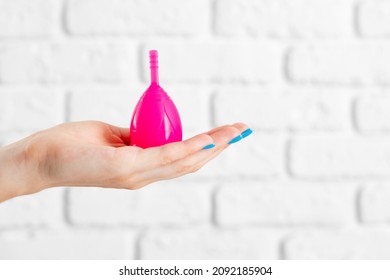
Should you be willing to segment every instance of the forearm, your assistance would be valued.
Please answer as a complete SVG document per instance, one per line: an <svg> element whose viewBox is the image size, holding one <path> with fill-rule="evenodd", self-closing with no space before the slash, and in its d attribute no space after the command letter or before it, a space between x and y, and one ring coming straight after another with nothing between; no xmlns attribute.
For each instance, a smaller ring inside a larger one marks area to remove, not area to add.
<svg viewBox="0 0 390 280"><path fill-rule="evenodd" d="M43 189L45 184L42 179L39 169L40 164L33 151L31 151L31 136L10 145L0 148L0 202L4 201L11 198L22 195L37 192Z"/></svg>

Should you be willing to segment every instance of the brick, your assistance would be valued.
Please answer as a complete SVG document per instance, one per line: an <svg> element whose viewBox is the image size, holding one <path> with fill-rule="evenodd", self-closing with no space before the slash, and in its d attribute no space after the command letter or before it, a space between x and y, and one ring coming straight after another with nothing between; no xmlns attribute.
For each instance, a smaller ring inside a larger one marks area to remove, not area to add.
<svg viewBox="0 0 390 280"><path fill-rule="evenodd" d="M390 113L388 109L390 105L390 98L383 94L381 95L369 96L365 96L359 97L356 103L355 116L358 129L365 132L386 132L386 133L390 131Z"/></svg>
<svg viewBox="0 0 390 280"><path fill-rule="evenodd" d="M147 63L147 50L151 49L155 49L159 50L159 61L161 78L169 82L179 82L200 83L205 82L218 83L222 82L231 83L243 82L262 83L272 83L280 80L282 73L282 47L276 43L240 43L228 41L202 42L189 42L189 40L175 43L156 42L153 44L146 44L143 53L145 58L143 63ZM144 74L145 80L149 81L149 69L144 67Z"/></svg>
<svg viewBox="0 0 390 280"><path fill-rule="evenodd" d="M215 112L215 116L216 124L233 123L241 120L249 124L252 128L262 130L303 130L307 131L318 130L323 130L330 131L347 129L350 125L350 99L349 94L344 91L337 90L305 89L307 88L271 90L264 88L254 89L242 88L233 88L229 87L229 89L218 89L213 105Z"/></svg>
<svg viewBox="0 0 390 280"><path fill-rule="evenodd" d="M316 183L310 184L287 184L283 185L257 184L252 183L248 186L230 183L218 190L216 197L216 219L219 224L225 226L240 226L258 224L285 225L339 225L347 223L353 220L354 216L354 190L351 186L323 184Z"/></svg>
<svg viewBox="0 0 390 280"><path fill-rule="evenodd" d="M135 80L136 74L136 54L134 45L123 42L114 43L77 41L63 43L28 43L0 44L0 83L24 84L29 83L110 83Z"/></svg>
<svg viewBox="0 0 390 280"><path fill-rule="evenodd" d="M354 231L349 231L325 232L320 232L304 234L297 234L287 240L285 246L285 254L287 259L316 259L314 260L322 259L326 260L333 259L371 259L375 260L382 259L389 259L390 255L390 237L389 232L385 230L383 231L367 230L361 231L358 230Z"/></svg>
<svg viewBox="0 0 390 280"><path fill-rule="evenodd" d="M310 0L259 0L218 0L216 7L216 30L217 34L228 35L239 35L301 38L302 37L330 37L347 36L352 33L352 6L351 1L323 0L312 1Z"/></svg>
<svg viewBox="0 0 390 280"><path fill-rule="evenodd" d="M389 204L390 194L390 190L387 184L376 184L369 186L365 187L360 194L360 208L361 218L363 222L368 223L390 223L390 208Z"/></svg>
<svg viewBox="0 0 390 280"><path fill-rule="evenodd" d="M122 88L107 87L75 89L71 90L70 113L70 119L73 121L88 120L92 119L99 120L119 126L125 127L129 127L133 111L139 99L148 86L138 84L128 86L126 89ZM175 103L180 113L182 121L184 138L190 137L195 133L199 133L208 129L209 117L208 90L198 87L174 85L164 88ZM93 107L87 105L93 101ZM194 114L198 115L194 118Z"/></svg>
<svg viewBox="0 0 390 280"><path fill-rule="evenodd" d="M225 179L229 178L232 179L241 176L261 178L268 179L280 177L284 171L284 160L285 142L282 136L261 134L256 131L253 134L241 141L233 145L199 171L198 170L197 176L201 177Z"/></svg>
<svg viewBox="0 0 390 280"><path fill-rule="evenodd" d="M278 241L280 238L280 232L269 230L246 230L224 231L220 230L191 228L184 230L161 230L151 231L141 238L140 245L141 259L274 259L278 258Z"/></svg>
<svg viewBox="0 0 390 280"><path fill-rule="evenodd" d="M124 35L131 34L144 35L148 34L159 35L193 35L202 34L208 26L209 10L209 4L207 0L194 1L190 0L168 0L163 2L149 0L143 1L129 0L131 1L115 0L71 0L67 1L66 18L67 27L71 34L84 35L94 34L95 35Z"/></svg>
<svg viewBox="0 0 390 280"><path fill-rule="evenodd" d="M335 85L388 85L390 82L390 49L387 43L364 42L362 43L322 43L321 45L299 46L292 49L287 58L287 72L290 80L295 83L305 83Z"/></svg>
<svg viewBox="0 0 390 280"><path fill-rule="evenodd" d="M94 189L90 188L82 189L72 189L69 196L69 218L72 224L83 226L95 225L104 226L121 226L132 225L137 226L150 225L154 226L159 225L167 225L178 226L206 222L211 216L210 185L200 186L196 184L164 184L160 183L137 191L122 190Z"/></svg>
<svg viewBox="0 0 390 280"><path fill-rule="evenodd" d="M44 129L62 122L64 121L65 111L64 93L62 91L53 89L12 89L0 88L0 131L16 131L20 130L29 131Z"/></svg>
<svg viewBox="0 0 390 280"><path fill-rule="evenodd" d="M57 24L57 12L56 7L57 1L35 0L12 0L14 1L0 0L0 37L6 38L43 37L53 34Z"/></svg>
<svg viewBox="0 0 390 280"><path fill-rule="evenodd" d="M340 136L321 136L317 135L315 136L300 137L292 141L290 149L289 167L294 176L309 178L345 178L386 177L390 175L390 141L385 137L368 137Z"/></svg>
<svg viewBox="0 0 390 280"><path fill-rule="evenodd" d="M63 189L51 189L30 195L17 197L6 201L0 204L0 229L23 228L44 228L57 227L64 224L63 215L63 202L62 204L63 193Z"/></svg>
<svg viewBox="0 0 390 280"><path fill-rule="evenodd" d="M0 238L0 259L74 259L97 260L135 258L135 234L132 232L122 232L113 231L109 232L95 231L66 231L60 231L36 232L26 238L20 237L4 238Z"/></svg>
<svg viewBox="0 0 390 280"><path fill-rule="evenodd" d="M380 0L378 1L360 1L358 8L357 21L360 34L367 37L386 37L390 36L390 3L387 1Z"/></svg>
<svg viewBox="0 0 390 280"><path fill-rule="evenodd" d="M70 121L94 120L98 120L122 127L129 127L132 111L137 101L139 92L133 92L140 89L140 86L130 86L126 89L128 90L109 87L105 88L100 87L81 89L75 89L71 90L70 105ZM93 107L89 105L93 103Z"/></svg>

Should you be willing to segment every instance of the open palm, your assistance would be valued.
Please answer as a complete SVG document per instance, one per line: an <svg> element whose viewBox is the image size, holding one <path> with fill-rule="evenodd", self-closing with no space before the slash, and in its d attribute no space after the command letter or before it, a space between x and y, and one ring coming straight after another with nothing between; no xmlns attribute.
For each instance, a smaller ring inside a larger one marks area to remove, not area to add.
<svg viewBox="0 0 390 280"><path fill-rule="evenodd" d="M131 141L128 128L121 128L97 121L86 121L82 122L65 123L30 136L30 144L28 150L29 156L39 157L39 168L44 179L49 186L64 185L95 186L134 189L139 188L155 181L169 179L187 174L196 171L220 153L227 147L230 140L238 136L248 127L241 123L223 126L195 136L182 142L171 143L163 146L144 149L130 145ZM208 149L202 148L213 143L215 147Z"/></svg>

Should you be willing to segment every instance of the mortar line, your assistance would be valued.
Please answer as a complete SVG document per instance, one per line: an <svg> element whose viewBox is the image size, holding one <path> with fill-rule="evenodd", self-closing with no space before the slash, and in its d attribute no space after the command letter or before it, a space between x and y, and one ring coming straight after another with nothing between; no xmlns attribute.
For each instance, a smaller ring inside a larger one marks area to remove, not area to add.
<svg viewBox="0 0 390 280"><path fill-rule="evenodd" d="M214 92L214 90L210 93L209 93L207 97L208 101L209 118L208 123L211 127L215 127L217 125L216 122L216 114L215 101L217 97L217 93Z"/></svg>
<svg viewBox="0 0 390 280"><path fill-rule="evenodd" d="M145 234L145 229L142 229L139 233L135 239L134 253L133 256L135 260L142 260L141 245L141 240Z"/></svg>
<svg viewBox="0 0 390 280"><path fill-rule="evenodd" d="M64 102L64 121L66 122L70 122L71 118L71 99L72 97L70 92L66 91L65 93Z"/></svg>
<svg viewBox="0 0 390 280"><path fill-rule="evenodd" d="M68 4L66 0L62 0L60 4L61 9L60 14L59 21L60 19L60 30L62 34L62 35L67 36L71 35L68 29L66 17L67 13L67 8Z"/></svg>
<svg viewBox="0 0 390 280"><path fill-rule="evenodd" d="M354 197L355 215L355 221L357 225L359 225L363 224L362 212L361 205L360 201L361 201L362 192L363 190L361 186L358 186Z"/></svg>
<svg viewBox="0 0 390 280"><path fill-rule="evenodd" d="M353 2L352 13L352 30L353 36L359 39L363 36L362 35L359 22L359 11L360 9L359 4L360 3L356 2L354 4Z"/></svg>
<svg viewBox="0 0 390 280"><path fill-rule="evenodd" d="M221 187L217 186L215 187L214 187L211 193L211 222L210 220L211 226L218 228L217 215L217 204L216 199L217 193Z"/></svg>

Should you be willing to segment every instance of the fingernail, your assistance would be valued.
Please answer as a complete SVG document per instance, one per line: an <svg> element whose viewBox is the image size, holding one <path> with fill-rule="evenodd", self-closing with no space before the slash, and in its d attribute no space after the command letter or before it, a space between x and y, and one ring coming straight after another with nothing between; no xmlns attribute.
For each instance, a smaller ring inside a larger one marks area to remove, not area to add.
<svg viewBox="0 0 390 280"><path fill-rule="evenodd" d="M241 138L244 138L248 136L254 132L249 128L247 129L243 132L242 132L241 136L243 137Z"/></svg>
<svg viewBox="0 0 390 280"><path fill-rule="evenodd" d="M241 140L242 138L241 134L240 136L239 134L238 136L232 139L228 142L228 144L232 144L237 142Z"/></svg>
<svg viewBox="0 0 390 280"><path fill-rule="evenodd" d="M204 150L210 149L215 147L215 144L210 144L203 147Z"/></svg>

